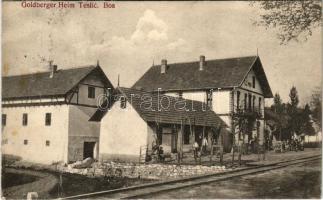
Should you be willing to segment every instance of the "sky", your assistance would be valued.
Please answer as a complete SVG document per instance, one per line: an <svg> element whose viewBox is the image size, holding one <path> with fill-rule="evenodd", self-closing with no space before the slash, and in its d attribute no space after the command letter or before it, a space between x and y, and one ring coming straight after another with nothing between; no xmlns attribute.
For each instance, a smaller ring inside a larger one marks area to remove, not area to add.
<svg viewBox="0 0 323 200"><path fill-rule="evenodd" d="M120 77L120 86L131 87L153 64L160 64L161 59L167 59L168 63L179 62L197 61L200 55L206 55L206 60L213 59L254 55L259 55L273 93L279 93L285 103L289 100L288 94L291 87L296 86L302 106L310 100L311 93L314 88L321 85L322 42L320 28L314 29L313 34L306 42L292 42L282 46L276 36L276 30L253 25L263 11L256 6L252 6L247 2L240 1L236 2L115 2L115 9L104 9L101 2L98 9L56 9L22 8L20 2L3 2L2 76L31 73L48 70L48 61L52 60L61 69L91 65L95 65L98 61L108 77L116 87L119 73ZM271 99L266 103L271 105Z"/></svg>

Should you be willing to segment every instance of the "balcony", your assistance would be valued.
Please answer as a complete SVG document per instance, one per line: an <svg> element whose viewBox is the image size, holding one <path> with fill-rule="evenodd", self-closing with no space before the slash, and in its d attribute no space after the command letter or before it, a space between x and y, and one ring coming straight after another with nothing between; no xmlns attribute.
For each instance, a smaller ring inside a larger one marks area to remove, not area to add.
<svg viewBox="0 0 323 200"><path fill-rule="evenodd" d="M265 110L258 108L260 107L256 107L252 108L253 107L249 108L235 108L233 112L233 115L238 116L253 116L257 118L263 118L263 111Z"/></svg>

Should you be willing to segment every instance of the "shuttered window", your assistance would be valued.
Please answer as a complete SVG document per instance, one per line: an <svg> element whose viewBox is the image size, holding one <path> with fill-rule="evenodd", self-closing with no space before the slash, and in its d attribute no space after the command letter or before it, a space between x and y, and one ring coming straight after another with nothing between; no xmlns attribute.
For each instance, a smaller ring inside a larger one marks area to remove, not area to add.
<svg viewBox="0 0 323 200"><path fill-rule="evenodd" d="M51 113L46 113L45 118L45 124L46 126L50 126L51 124Z"/></svg>
<svg viewBox="0 0 323 200"><path fill-rule="evenodd" d="M23 115L22 124L23 126L27 126L28 122L28 117L27 113L24 113Z"/></svg>

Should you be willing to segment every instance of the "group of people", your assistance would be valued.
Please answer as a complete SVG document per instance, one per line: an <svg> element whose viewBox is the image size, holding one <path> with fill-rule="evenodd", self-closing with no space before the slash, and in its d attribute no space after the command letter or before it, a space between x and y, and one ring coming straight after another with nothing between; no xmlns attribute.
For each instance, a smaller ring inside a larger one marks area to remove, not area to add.
<svg viewBox="0 0 323 200"><path fill-rule="evenodd" d="M281 147L283 151L293 151L304 150L304 141L300 139L296 138L291 138L293 139L290 139L286 141L282 141L282 143Z"/></svg>
<svg viewBox="0 0 323 200"><path fill-rule="evenodd" d="M205 136L202 140L201 137L200 135L200 141L201 141L199 145L198 141L195 141L193 144L194 159L195 158L200 157L200 156L205 154L207 153L207 149L208 143L207 139Z"/></svg>

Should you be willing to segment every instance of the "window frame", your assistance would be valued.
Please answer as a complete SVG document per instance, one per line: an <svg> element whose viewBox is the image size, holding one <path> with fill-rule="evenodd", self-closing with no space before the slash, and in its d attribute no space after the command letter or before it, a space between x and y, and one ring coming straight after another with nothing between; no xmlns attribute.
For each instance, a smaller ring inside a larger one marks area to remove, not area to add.
<svg viewBox="0 0 323 200"><path fill-rule="evenodd" d="M45 143L45 144L48 148L50 145L50 140L46 140Z"/></svg>
<svg viewBox="0 0 323 200"><path fill-rule="evenodd" d="M95 99L95 87L93 86L88 86L88 98L93 99Z"/></svg>
<svg viewBox="0 0 323 200"><path fill-rule="evenodd" d="M45 116L45 126L51 126L52 122L51 124L52 120L52 113L46 113ZM49 115L49 119L48 117Z"/></svg>
<svg viewBox="0 0 323 200"><path fill-rule="evenodd" d="M206 98L207 102L205 103L209 106L208 107L212 108L213 96L213 90L212 89L210 90L206 93Z"/></svg>
<svg viewBox="0 0 323 200"><path fill-rule="evenodd" d="M23 144L26 145L28 145L28 140L26 139L25 138Z"/></svg>
<svg viewBox="0 0 323 200"><path fill-rule="evenodd" d="M240 107L239 109L240 105L240 91L237 91L237 103L236 101L237 105L237 108L239 111Z"/></svg>
<svg viewBox="0 0 323 200"><path fill-rule="evenodd" d="M2 127L6 126L7 124L7 114L2 114Z"/></svg>
<svg viewBox="0 0 323 200"><path fill-rule="evenodd" d="M255 76L252 76L252 86L254 89L256 84L256 80Z"/></svg>
<svg viewBox="0 0 323 200"><path fill-rule="evenodd" d="M27 126L28 124L28 114L27 113L23 113L22 118L22 124L23 126Z"/></svg>
<svg viewBox="0 0 323 200"><path fill-rule="evenodd" d="M125 109L127 106L127 101L126 97L122 96L120 98L120 107L121 109Z"/></svg>

